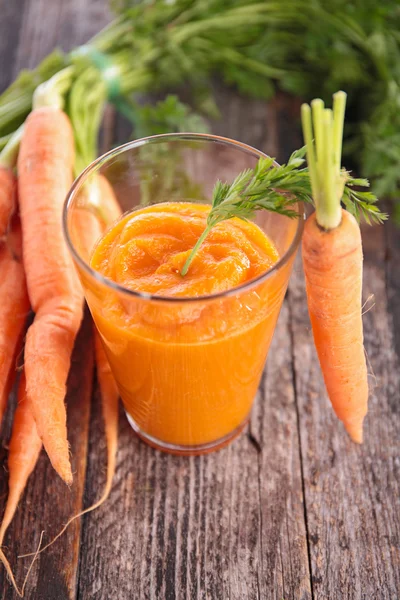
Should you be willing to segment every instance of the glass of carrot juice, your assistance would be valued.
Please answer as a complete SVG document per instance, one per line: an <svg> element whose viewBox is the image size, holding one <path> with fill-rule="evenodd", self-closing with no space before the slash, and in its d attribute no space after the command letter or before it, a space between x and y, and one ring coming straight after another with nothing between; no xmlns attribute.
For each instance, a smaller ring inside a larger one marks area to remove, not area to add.
<svg viewBox="0 0 400 600"><path fill-rule="evenodd" d="M292 219L267 211L258 212L253 222L231 219L215 226L199 249L186 275L180 275L183 264L205 227L215 182L219 179L230 183L244 168L254 168L262 153L242 143L216 136L200 134L166 134L138 140L114 149L94 162L76 180L67 198L64 213L65 235L81 280L87 302L100 335L131 426L143 440L159 449L180 454L199 454L220 448L234 438L248 421L302 232L303 217Z"/></svg>

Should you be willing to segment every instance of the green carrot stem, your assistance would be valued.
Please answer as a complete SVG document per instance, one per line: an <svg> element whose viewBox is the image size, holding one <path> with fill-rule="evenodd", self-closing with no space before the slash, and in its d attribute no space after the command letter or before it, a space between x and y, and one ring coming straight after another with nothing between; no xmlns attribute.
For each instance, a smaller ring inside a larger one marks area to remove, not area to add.
<svg viewBox="0 0 400 600"><path fill-rule="evenodd" d="M6 128L11 125L14 120L21 119L30 112L32 99L31 93L27 92L23 92L21 96L14 99L8 101L0 107L0 128L2 131Z"/></svg>
<svg viewBox="0 0 400 600"><path fill-rule="evenodd" d="M11 134L7 134L1 137L0 138L0 150L3 150L13 135L13 133L9 133Z"/></svg>
<svg viewBox="0 0 400 600"><path fill-rule="evenodd" d="M307 149L307 156L312 190L316 211L316 218L319 225L326 230L333 229L339 225L341 220L341 203L344 187L345 178L341 171L341 162L343 130L346 96L345 92L339 92L334 95L334 110L324 108L323 100L317 99L312 101L311 108L307 105L302 105L302 121L303 133ZM313 141L313 129L314 131L315 141Z"/></svg>
<svg viewBox="0 0 400 600"><path fill-rule="evenodd" d="M45 106L54 106L62 109L64 106L64 96L68 91L71 85L75 69L72 65L61 70L48 80L39 85L36 89L33 95L33 100L32 104L34 109Z"/></svg>
<svg viewBox="0 0 400 600"><path fill-rule="evenodd" d="M11 136L9 140L3 149L0 154L0 166L11 169L15 167L18 155L20 144L22 138L23 130L23 125L21 125Z"/></svg>
<svg viewBox="0 0 400 600"><path fill-rule="evenodd" d="M212 227L209 223L197 241L191 252L188 257L181 271L181 276L185 276L187 273L191 263L196 253L203 242L206 238L210 231Z"/></svg>
<svg viewBox="0 0 400 600"><path fill-rule="evenodd" d="M323 118L324 104L321 99L314 99L311 103L314 130L315 134L316 157L319 164L322 160L322 155L324 144L324 137ZM321 185L321 182L318 183Z"/></svg>
<svg viewBox="0 0 400 600"><path fill-rule="evenodd" d="M333 143L335 167L335 171L340 171L341 165L342 144L344 119L346 100L346 95L342 90L333 95Z"/></svg>
<svg viewBox="0 0 400 600"><path fill-rule="evenodd" d="M336 177L333 150L333 117L332 110L328 109L324 109L322 123L324 134L323 159L320 166L320 180L324 179L318 207L316 208L317 214L317 220L320 226L326 229L333 229L339 225L341 220L341 204L340 206L341 197L337 193L335 178Z"/></svg>
<svg viewBox="0 0 400 600"><path fill-rule="evenodd" d="M318 181L317 162L315 148L313 141L312 121L311 116L311 110L309 104L303 104L301 108L301 116L304 139L307 150L307 159L309 170L311 184L315 206L318 202L317 192L318 186Z"/></svg>

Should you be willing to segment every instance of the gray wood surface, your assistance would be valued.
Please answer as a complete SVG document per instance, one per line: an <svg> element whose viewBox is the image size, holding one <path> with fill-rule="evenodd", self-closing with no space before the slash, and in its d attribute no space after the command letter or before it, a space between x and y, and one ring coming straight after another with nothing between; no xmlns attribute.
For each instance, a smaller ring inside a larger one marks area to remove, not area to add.
<svg viewBox="0 0 400 600"><path fill-rule="evenodd" d="M190 459L165 455L148 447L136 438L121 411L117 472L109 502L71 527L67 535L39 558L25 593L30 600L145 600L189 600L394 599L400 598L400 407L400 235L392 225L364 231L365 255L365 298L373 294L375 299L365 306L366 350L374 372L364 446L356 447L348 439L329 406L315 354L305 302L301 260L297 260L248 429L231 446L215 454ZM48 540L71 513L97 499L104 480L105 442L96 386L92 389L93 360L89 318L85 320L76 346L68 390L69 427L75 474L74 488L69 492L52 472L45 454L41 456L6 540L7 551L21 581L30 559L17 559L17 555L37 545L42 528ZM0 0L0 84L4 88L22 67L33 66L57 45L67 49L84 41L110 19L105 0ZM300 142L294 133L299 103L280 95L270 104L248 100L217 85L217 96L225 118L212 124L215 132L250 143L284 160ZM104 145L127 136L126 126L109 116ZM4 503L7 486L5 472L7 447L1 449L0 503ZM17 598L0 568L0 600Z"/></svg>

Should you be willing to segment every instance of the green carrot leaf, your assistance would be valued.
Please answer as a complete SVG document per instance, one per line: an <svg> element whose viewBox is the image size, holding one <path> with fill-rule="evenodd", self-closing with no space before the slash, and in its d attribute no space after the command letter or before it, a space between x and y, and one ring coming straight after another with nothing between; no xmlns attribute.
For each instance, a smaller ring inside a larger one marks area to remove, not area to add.
<svg viewBox="0 0 400 600"><path fill-rule="evenodd" d="M263 157L259 159L254 169L247 169L241 172L231 184L218 180L214 187L211 208L207 218L207 227L192 250L181 272L182 276L186 275L195 254L211 229L219 223L232 218L249 219L259 210L266 210L293 218L298 217L300 213L293 207L299 202L311 202L311 189L307 169L298 169L303 162L304 150L303 148L293 153L287 165L277 166L274 158Z"/></svg>

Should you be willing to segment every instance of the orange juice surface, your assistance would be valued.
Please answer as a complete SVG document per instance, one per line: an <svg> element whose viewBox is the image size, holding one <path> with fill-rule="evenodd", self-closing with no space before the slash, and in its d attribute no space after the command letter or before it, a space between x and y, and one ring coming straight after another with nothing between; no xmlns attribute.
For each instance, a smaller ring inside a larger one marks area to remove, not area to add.
<svg viewBox="0 0 400 600"><path fill-rule="evenodd" d="M105 234L94 249L91 259L92 268L107 278L134 292L141 292L142 296L119 292L109 287L103 288L89 304L101 336L126 409L138 431L151 441L178 447L201 446L221 441L241 425L247 418L257 389L286 285L284 278L272 278L235 290L269 270L279 258L273 244L256 224L235 219L223 222L213 228L195 256L187 274L183 277L180 272L192 248L205 228L210 206L191 203L173 202L149 206L126 215Z"/></svg>

